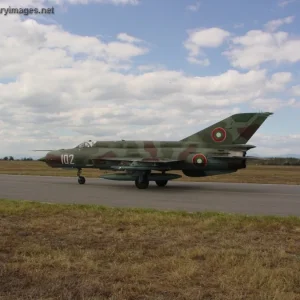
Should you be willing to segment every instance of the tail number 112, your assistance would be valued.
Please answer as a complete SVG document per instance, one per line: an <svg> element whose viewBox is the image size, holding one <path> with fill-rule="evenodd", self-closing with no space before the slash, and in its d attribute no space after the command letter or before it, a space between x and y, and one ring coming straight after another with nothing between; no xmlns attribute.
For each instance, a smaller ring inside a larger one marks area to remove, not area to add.
<svg viewBox="0 0 300 300"><path fill-rule="evenodd" d="M74 164L73 159L74 159L74 155L72 154L62 154L61 157L61 163L64 164Z"/></svg>

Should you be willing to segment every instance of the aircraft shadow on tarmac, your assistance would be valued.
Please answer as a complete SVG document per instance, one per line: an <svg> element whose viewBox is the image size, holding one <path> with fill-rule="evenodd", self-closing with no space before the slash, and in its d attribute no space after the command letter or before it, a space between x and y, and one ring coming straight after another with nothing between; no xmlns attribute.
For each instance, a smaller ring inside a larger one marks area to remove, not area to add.
<svg viewBox="0 0 300 300"><path fill-rule="evenodd" d="M145 190L138 190L135 186L134 182L124 182L120 181L118 182L104 181L100 180L96 182L97 181L89 181L87 178L87 182L83 185L78 186L77 182L72 183L68 182L60 181L59 184L73 186L75 185L81 188L98 188L105 187L106 189L119 190L117 191L124 190L124 191L133 189L139 192L155 191L164 192L180 192L195 191L204 192L202 191L211 192L226 192L249 193L274 193L271 186L262 186L254 184L246 184L230 183L231 184L221 183L189 182L175 182L175 181L168 183L168 185L164 187L160 187L156 186L155 182L150 182L149 187Z"/></svg>

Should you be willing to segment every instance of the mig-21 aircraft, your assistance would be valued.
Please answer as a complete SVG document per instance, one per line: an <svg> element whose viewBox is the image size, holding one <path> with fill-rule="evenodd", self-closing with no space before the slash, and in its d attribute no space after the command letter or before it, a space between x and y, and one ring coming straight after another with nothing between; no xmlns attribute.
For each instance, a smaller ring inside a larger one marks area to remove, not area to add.
<svg viewBox="0 0 300 300"><path fill-rule="evenodd" d="M124 181L134 181L137 189L147 189L150 181L155 181L157 186L164 187L171 180L183 177L178 174L167 173L172 170L180 171L185 175L191 177L197 177L210 176L235 172L240 169L246 168L247 160L251 158L246 156L246 152L256 146L246 144L264 122L272 113L265 112L261 113L239 113L231 116L185 138L178 141L146 141L86 141L73 148L68 149L52 150L39 160L44 162L52 168L77 168L78 184L85 184L85 178L81 174L83 168L96 168L102 170L112 170L116 173L102 175L100 178ZM119 173L116 171L124 171Z"/></svg>

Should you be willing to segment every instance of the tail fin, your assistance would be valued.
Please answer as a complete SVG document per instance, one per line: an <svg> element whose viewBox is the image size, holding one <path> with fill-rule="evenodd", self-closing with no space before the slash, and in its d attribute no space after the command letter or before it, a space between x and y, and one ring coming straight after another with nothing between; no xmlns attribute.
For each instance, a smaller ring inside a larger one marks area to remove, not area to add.
<svg viewBox="0 0 300 300"><path fill-rule="evenodd" d="M207 143L226 144L224 145L233 144L246 144L254 134L269 116L273 114L269 112L265 112L263 113L243 113L235 114L202 130L196 133L181 140L183 142L199 142Z"/></svg>

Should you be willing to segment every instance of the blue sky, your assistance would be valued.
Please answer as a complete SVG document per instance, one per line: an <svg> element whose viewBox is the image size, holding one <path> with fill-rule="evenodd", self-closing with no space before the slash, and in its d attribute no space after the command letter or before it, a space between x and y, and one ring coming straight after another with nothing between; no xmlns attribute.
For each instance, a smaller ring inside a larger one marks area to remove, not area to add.
<svg viewBox="0 0 300 300"><path fill-rule="evenodd" d="M188 63L186 59L186 50L183 45L183 41L187 38L187 31L194 28L220 27L237 35L241 35L250 30L262 29L265 23L271 20L283 18L292 15L294 16L296 11L300 11L300 1L286 1L286 6L279 6L285 1L237 0L229 0L225 1L215 0L190 1L180 0L142 0L139 5L133 6L129 5L117 6L105 4L71 5L65 5L66 12L57 7L54 19L70 32L82 35L101 35L102 40L111 41L121 30L150 43L151 52L135 60L140 64L162 64L173 70L181 70L191 76L201 76L218 75L232 68L227 60L220 54L224 47L205 51L213 63L208 67L201 67ZM299 110L283 108L260 129L265 133L279 133L283 134L294 133L299 133ZM296 63L292 65L269 66L270 72L277 71L284 71L293 72L294 78L293 83L297 84L300 80L300 75L299 71L300 63ZM280 28L298 37L300 33L300 18L296 16L293 23L284 25ZM187 8L191 5L196 6L199 2L199 7L196 12ZM242 105L241 109L252 110L246 105ZM284 93L278 96L285 97Z"/></svg>
<svg viewBox="0 0 300 300"><path fill-rule="evenodd" d="M295 11L300 10L300 1L294 1L284 7L278 5L279 1L243 0L230 0L226 1L216 0L189 1L181 0L142 0L139 5L125 5L116 6L108 4L99 4L95 3L74 5L66 4L64 8L56 7L54 19L66 30L79 35L99 35L106 41L112 40L121 30L150 43L151 52L144 56L137 59L138 62L144 63L163 64L172 69L181 69L189 74L197 76L215 75L226 71L230 66L227 60L221 57L220 52L221 48L208 50L207 52L214 62L209 68L200 68L186 62L186 50L183 45L183 41L187 38L187 30L194 28L220 27L236 34L244 34L249 30L260 29L270 20L282 18L295 14ZM292 24L283 25L282 29L298 35L300 26L300 18L296 18ZM195 5L199 2L199 10L194 12L188 9L188 5ZM296 75L300 75L295 66ZM235 27L242 24L244 27ZM281 67L285 71L287 67Z"/></svg>
<svg viewBox="0 0 300 300"><path fill-rule="evenodd" d="M85 5L78 0L0 0L0 7L14 6L43 7L55 6L55 15L42 17L9 15L0 17L0 48L2 69L0 73L0 107L3 114L2 134L7 137L7 129L15 133L7 145L9 150L21 144L31 147L38 142L48 148L73 145L87 138L102 139L144 139L145 134L149 139L179 139L237 111L270 111L274 113L259 130L254 140L265 153L275 150L279 153L295 152L300 146L299 112L300 106L300 18L296 13L300 8L300 0L249 1L243 0L185 0L139 0L137 5L115 5L113 0L87 0ZM123 64L127 65L126 69L113 69ZM274 141L270 147L266 141ZM98 42L90 38L97 37ZM20 103L24 110L20 111Z"/></svg>

